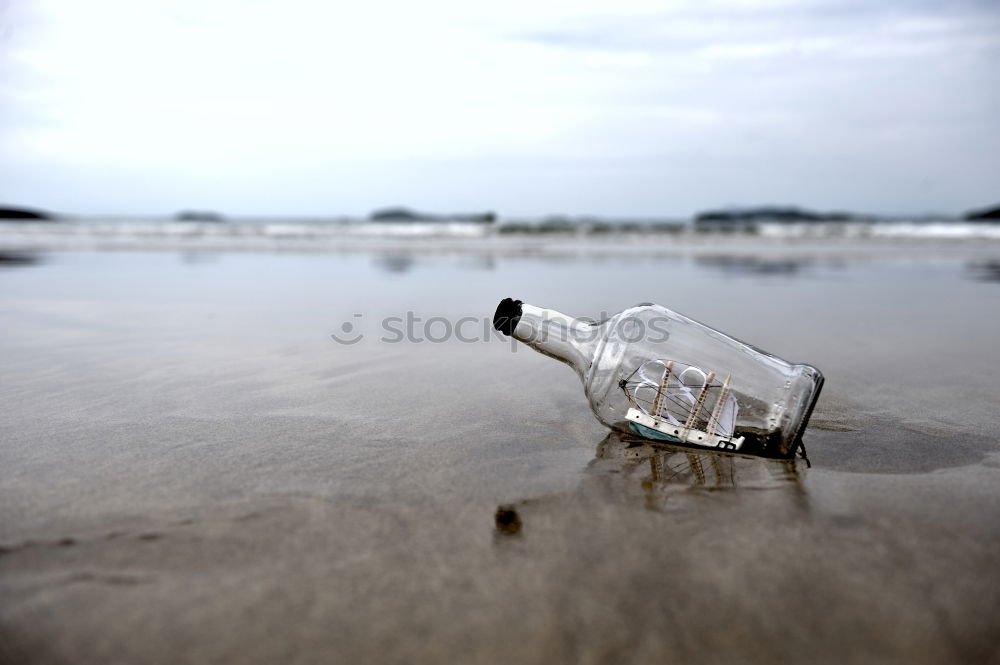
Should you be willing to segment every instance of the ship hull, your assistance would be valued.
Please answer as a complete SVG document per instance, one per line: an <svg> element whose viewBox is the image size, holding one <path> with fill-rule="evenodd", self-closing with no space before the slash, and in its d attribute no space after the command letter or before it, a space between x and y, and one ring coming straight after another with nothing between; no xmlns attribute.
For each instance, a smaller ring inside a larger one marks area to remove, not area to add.
<svg viewBox="0 0 1000 665"><path fill-rule="evenodd" d="M689 444L701 447L731 451L739 450L744 442L744 437L725 437L695 429L674 425L665 420L655 418L635 408L629 408L626 417L632 430L639 435L649 439L669 441L675 443Z"/></svg>

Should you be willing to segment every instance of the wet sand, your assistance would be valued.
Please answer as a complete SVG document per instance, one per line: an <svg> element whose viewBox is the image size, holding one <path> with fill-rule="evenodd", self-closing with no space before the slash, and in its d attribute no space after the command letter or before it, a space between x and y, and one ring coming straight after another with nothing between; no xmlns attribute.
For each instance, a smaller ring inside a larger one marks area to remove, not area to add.
<svg viewBox="0 0 1000 665"><path fill-rule="evenodd" d="M996 410L1000 386L1000 286L989 269L1000 248L924 244L910 254L905 243L885 251L812 251L806 261L783 245L746 252L684 253L642 258L388 251L305 254L54 252L0 266L0 398L0 663L561 663L1000 663L1000 494L1000 446ZM642 301L657 301L787 358L820 366L828 380L805 440L812 466L651 446L610 434L590 414L578 380L568 368L501 339L481 340L496 302L508 296L593 318ZM382 321L411 311L419 318L412 340L392 343ZM463 323L463 337L435 343L447 325L438 317ZM355 344L335 344L332 335L364 337Z"/></svg>

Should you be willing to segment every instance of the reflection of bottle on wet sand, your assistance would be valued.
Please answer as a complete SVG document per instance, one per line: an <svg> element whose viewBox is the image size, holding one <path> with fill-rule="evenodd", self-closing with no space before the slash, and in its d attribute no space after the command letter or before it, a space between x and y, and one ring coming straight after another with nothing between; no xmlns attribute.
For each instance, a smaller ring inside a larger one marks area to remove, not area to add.
<svg viewBox="0 0 1000 665"><path fill-rule="evenodd" d="M554 497L504 504L497 508L494 518L496 534L500 537L522 534L524 528L549 509L565 510L567 502L578 508L594 498L602 504L607 500L624 501L658 511L681 505L697 505L704 509L764 511L776 520L808 510L808 498L802 483L803 463L795 458L775 459L737 453L684 447L666 442L656 442L640 436L613 431L598 444L593 460L587 466L587 478L572 496ZM732 490L732 502L720 504L716 499L709 499L699 490L711 492Z"/></svg>
<svg viewBox="0 0 1000 665"><path fill-rule="evenodd" d="M760 489L777 487L800 480L799 462L793 458L783 459L767 459L735 453L696 450L667 443L651 443L643 437L612 432L598 446L592 465L594 470L602 468L615 474L629 474L641 466L648 466L649 478L654 483L715 488L745 488Z"/></svg>
<svg viewBox="0 0 1000 665"><path fill-rule="evenodd" d="M791 457L801 442L801 436L823 384L823 376L816 368L783 360L665 308L650 303L631 308L597 324L506 298L497 309L493 325L500 331L572 367L580 377L593 412L601 422L621 432L688 446L745 452L774 457Z"/></svg>

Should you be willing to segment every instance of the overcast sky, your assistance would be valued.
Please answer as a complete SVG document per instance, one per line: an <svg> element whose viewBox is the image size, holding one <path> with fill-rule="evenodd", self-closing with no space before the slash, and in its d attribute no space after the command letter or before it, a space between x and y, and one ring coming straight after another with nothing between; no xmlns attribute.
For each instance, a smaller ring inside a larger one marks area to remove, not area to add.
<svg viewBox="0 0 1000 665"><path fill-rule="evenodd" d="M366 214L375 207L398 204L436 211L494 209L507 216L555 213L683 217L706 207L775 203L887 213L950 212L1000 202L1000 2L693 0L513 0L485 3L455 0L337 2L320 0L0 0L0 202L90 214L170 214L181 208L208 208L231 214Z"/></svg>

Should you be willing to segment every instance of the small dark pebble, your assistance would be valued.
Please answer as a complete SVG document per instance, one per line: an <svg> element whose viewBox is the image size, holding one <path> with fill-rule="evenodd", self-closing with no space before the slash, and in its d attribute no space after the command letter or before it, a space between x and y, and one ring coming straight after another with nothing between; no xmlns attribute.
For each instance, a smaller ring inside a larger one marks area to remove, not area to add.
<svg viewBox="0 0 1000 665"><path fill-rule="evenodd" d="M76 540L67 536L66 538L63 538L57 542L57 545L65 547L72 546L76 544Z"/></svg>
<svg viewBox="0 0 1000 665"><path fill-rule="evenodd" d="M139 540L148 541L154 541L160 539L162 536L158 533L146 533L139 536L138 537Z"/></svg>
<svg viewBox="0 0 1000 665"><path fill-rule="evenodd" d="M496 529L503 533L511 535L519 533L522 526L521 518L513 506L506 505L502 505L497 508L495 515L495 521Z"/></svg>

